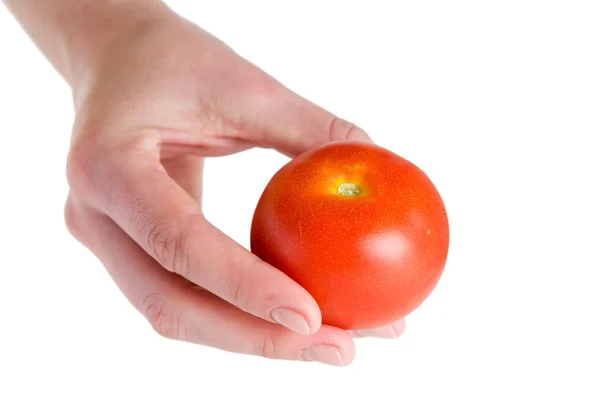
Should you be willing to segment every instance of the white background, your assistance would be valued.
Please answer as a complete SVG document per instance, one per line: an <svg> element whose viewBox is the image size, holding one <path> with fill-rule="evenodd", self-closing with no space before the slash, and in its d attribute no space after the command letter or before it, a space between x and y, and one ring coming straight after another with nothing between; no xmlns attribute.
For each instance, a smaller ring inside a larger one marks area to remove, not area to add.
<svg viewBox="0 0 600 398"><path fill-rule="evenodd" d="M451 246L446 271L435 292L409 319L406 334L396 341L359 340L356 360L346 369L317 364L264 360L161 339L123 297L94 256L67 234L62 213L67 190L64 172L72 115L69 90L6 11L0 7L0 397L155 397L164 396L359 397L530 397L537 396L600 397L600 23L597 1L450 1L384 2L181 0L168 2L179 12L200 24L298 93L365 128L377 142L421 166L437 185L447 205L451 227ZM253 151L207 162L205 210L211 221L248 248L250 220L256 201L268 179L287 159L269 151ZM242 184L245 197L234 195Z"/></svg>

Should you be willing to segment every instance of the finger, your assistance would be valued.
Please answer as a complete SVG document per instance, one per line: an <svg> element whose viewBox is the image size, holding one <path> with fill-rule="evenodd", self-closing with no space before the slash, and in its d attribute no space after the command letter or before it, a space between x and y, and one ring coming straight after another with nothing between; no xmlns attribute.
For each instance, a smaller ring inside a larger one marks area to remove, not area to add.
<svg viewBox="0 0 600 398"><path fill-rule="evenodd" d="M90 195L98 199L96 205L113 220L147 252L167 270L180 275L245 311L269 321L279 323L301 334L314 333L321 325L321 315L317 303L307 291L280 271L266 263L218 230L203 217L198 204L186 191L167 175L155 156L157 142L145 136L135 145L129 146L125 149L102 154L101 160L95 161L86 160L85 164L96 168L83 173L89 179L88 184L78 184L97 187Z"/></svg>
<svg viewBox="0 0 600 398"><path fill-rule="evenodd" d="M204 163L204 158L194 155L181 155L179 156L161 160L167 174L189 194L201 207L202 203L202 187Z"/></svg>
<svg viewBox="0 0 600 398"><path fill-rule="evenodd" d="M355 355L355 348L350 335L343 330L326 325L310 336L299 335L279 325L270 323L246 313L206 291L190 289L173 298L173 304L164 304L162 308L179 308L179 313L171 318L179 317L183 326L179 329L186 329L193 342L218 348L233 352L256 355L274 359L317 361L332 365L342 366L350 363ZM172 325L166 327L167 330L178 329Z"/></svg>
<svg viewBox="0 0 600 398"><path fill-rule="evenodd" d="M335 115L287 89L283 89L272 96L261 101L253 101L253 106L257 108L256 123L248 128L249 132L258 143L264 146L271 147L289 156L295 156L309 149L331 142L349 140L372 142L368 134L360 127Z"/></svg>
<svg viewBox="0 0 600 398"><path fill-rule="evenodd" d="M315 335L305 336L294 333L283 327L263 320L246 313L206 291L198 288L180 276L167 272L122 231L113 221L95 211L76 206L70 201L68 208L70 225L78 224L78 230L84 229L93 232L87 234L86 244L102 262L115 282L129 300L148 320L157 333L167 338L186 341L238 353L262 356L267 358L322 362L327 364L341 366L349 364L354 358L355 348L351 338L345 331L325 325Z"/></svg>
<svg viewBox="0 0 600 398"><path fill-rule="evenodd" d="M167 271L156 263L154 267L144 265L148 260L148 255L129 237L107 216L88 206L70 193L65 206L65 219L70 233L87 247L103 264L112 278L126 297L136 308L141 310L145 298L150 297L158 291L168 295L178 289L192 287L192 283Z"/></svg>
<svg viewBox="0 0 600 398"><path fill-rule="evenodd" d="M371 337L387 339L394 339L400 337L404 332L406 327L406 323L404 318L389 325L387 325L377 328L365 330L353 330L349 332L352 337Z"/></svg>

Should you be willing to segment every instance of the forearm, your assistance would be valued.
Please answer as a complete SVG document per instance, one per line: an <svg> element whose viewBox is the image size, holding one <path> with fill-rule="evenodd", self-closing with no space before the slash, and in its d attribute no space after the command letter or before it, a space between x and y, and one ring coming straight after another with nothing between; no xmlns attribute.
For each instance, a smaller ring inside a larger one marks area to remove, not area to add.
<svg viewBox="0 0 600 398"><path fill-rule="evenodd" d="M2 0L37 46L55 68L72 87L91 69L111 41L116 39L124 31L146 20L151 20L166 11L166 6L159 0Z"/></svg>

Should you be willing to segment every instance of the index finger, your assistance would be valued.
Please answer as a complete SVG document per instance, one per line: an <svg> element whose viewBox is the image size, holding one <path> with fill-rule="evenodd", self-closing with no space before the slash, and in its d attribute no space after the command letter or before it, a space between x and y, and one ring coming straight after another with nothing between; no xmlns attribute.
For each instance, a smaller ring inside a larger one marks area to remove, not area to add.
<svg viewBox="0 0 600 398"><path fill-rule="evenodd" d="M95 169L87 172L96 188L95 195L99 207L150 255L166 269L178 274L247 312L269 321L279 323L299 333L312 334L321 327L321 314L316 301L306 290L279 270L264 262L224 234L205 219L197 202L165 172L150 148L139 146L130 146L102 157L102 167L88 166ZM152 140L143 140L144 145L153 144ZM103 184L98 181L110 181Z"/></svg>

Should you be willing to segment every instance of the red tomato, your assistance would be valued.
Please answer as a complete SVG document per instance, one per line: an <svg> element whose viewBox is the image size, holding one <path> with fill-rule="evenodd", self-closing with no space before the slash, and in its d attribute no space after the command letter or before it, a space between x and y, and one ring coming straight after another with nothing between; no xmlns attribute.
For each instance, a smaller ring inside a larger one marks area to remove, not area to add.
<svg viewBox="0 0 600 398"><path fill-rule="evenodd" d="M308 151L290 161L275 174L265 189L256 207L251 230L251 251L262 259L285 273L311 293L320 307L324 323L346 329L361 329L378 327L401 319L417 308L429 295L437 284L445 266L449 245L449 227L445 207L437 190L426 174L412 163L393 153L376 145L356 142L337 142Z"/></svg>

